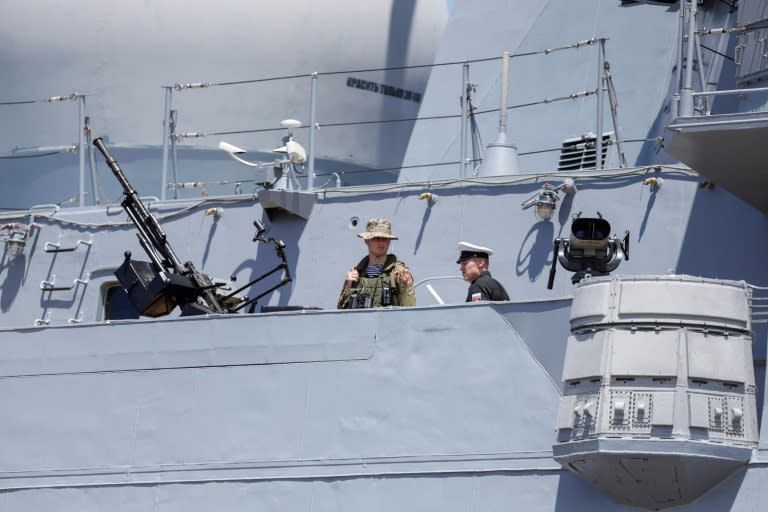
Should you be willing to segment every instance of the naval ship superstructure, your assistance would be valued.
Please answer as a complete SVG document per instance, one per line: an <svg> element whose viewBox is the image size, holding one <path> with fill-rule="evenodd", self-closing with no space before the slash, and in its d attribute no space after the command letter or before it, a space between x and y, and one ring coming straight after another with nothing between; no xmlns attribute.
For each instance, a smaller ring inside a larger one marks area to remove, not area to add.
<svg viewBox="0 0 768 512"><path fill-rule="evenodd" d="M221 194L209 186L183 189L170 168L194 157L174 155L174 124L166 123L153 168L161 190L148 188L145 172L132 173L136 154L83 115L75 174L78 206L43 201L0 214L4 245L0 267L0 393L5 415L0 427L0 510L527 510L757 510L768 496L768 438L765 417L767 207L762 185L765 50L768 2L573 0L456 1L424 89L419 94L418 116L385 114L381 124L413 123L409 141L396 166L373 158L356 167L334 158L321 163L328 112L321 109L322 86L310 87L305 115L287 110L270 155L224 133L209 134L220 144L203 158L232 191ZM414 272L417 307L338 310L335 303L344 273L366 252L358 237L369 218L388 218L398 239L390 247ZM465 303L466 286L456 270L456 244L460 239L492 247L491 272L509 291L510 301ZM351 93L405 96L409 92L350 68ZM17 174L2 182L20 198L44 198L36 184ZM91 168L120 192L120 204L95 199Z"/></svg>

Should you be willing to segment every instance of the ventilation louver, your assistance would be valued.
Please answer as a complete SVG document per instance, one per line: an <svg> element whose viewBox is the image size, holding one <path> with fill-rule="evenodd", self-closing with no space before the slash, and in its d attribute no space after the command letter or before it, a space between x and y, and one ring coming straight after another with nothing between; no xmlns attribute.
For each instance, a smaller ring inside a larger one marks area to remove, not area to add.
<svg viewBox="0 0 768 512"><path fill-rule="evenodd" d="M765 0L741 0L738 5L737 26L748 28L737 35L737 41L734 53L737 83L744 85L768 79L768 11Z"/></svg>
<svg viewBox="0 0 768 512"><path fill-rule="evenodd" d="M579 137L567 139L562 143L561 151L558 166L558 170L562 171L567 170L596 169L596 138L594 133L586 133ZM602 155L601 164L605 164L608 146L612 144L612 133L603 134L601 153Z"/></svg>

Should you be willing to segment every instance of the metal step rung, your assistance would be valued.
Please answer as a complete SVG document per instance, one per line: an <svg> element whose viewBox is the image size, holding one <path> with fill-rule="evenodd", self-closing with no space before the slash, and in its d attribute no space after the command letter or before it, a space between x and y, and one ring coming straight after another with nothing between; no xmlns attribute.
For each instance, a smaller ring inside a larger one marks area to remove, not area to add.
<svg viewBox="0 0 768 512"><path fill-rule="evenodd" d="M53 253L64 252L71 252L76 250L80 244L88 246L91 246L92 242L92 238L91 240L77 240L74 246L66 248L61 248L59 243L49 242L45 242L44 248L45 252Z"/></svg>
<svg viewBox="0 0 768 512"><path fill-rule="evenodd" d="M41 281L40 286L41 290L46 291L65 291L74 289L78 284L87 285L90 279L80 279L78 278L74 279L72 285L68 286L56 286L55 281L55 275L53 275L51 280L47 280Z"/></svg>

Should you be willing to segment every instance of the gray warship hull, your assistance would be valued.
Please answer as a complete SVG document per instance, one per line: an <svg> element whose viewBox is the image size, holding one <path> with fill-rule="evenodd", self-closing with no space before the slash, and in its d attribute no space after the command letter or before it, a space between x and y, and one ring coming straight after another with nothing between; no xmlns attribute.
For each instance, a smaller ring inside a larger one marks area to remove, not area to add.
<svg viewBox="0 0 768 512"><path fill-rule="evenodd" d="M707 511L756 511L768 495L768 436L765 417L766 333L764 317L768 220L749 177L762 160L759 129L740 132L752 148L737 180L722 171L722 182L685 164L723 128L718 119L678 106L684 51L673 42L687 30L679 2L591 2L588 10L569 1L456 4L437 62L432 72L402 165L360 186L343 186L346 173L335 167L292 181L293 163L284 160L279 181L226 195L203 194L176 199L151 197L157 190L138 190L178 254L228 290L256 280L245 292L252 298L280 283L285 273L269 273L282 261L272 247L253 238L253 221L270 227L269 237L283 241L291 281L261 297L251 312L137 319L118 302L116 272L125 259L145 256L133 222L119 204L41 205L1 214L5 245L0 262L0 392L0 510L478 510L558 511L664 509ZM390 219L398 239L390 249L414 271L417 307L337 310L336 301L343 274L366 250L356 236L373 217ZM617 241L627 232L626 260L609 276L585 276L576 286L565 269L554 241L574 243L573 220L606 218ZM511 301L469 303L455 261L459 239L492 246L491 272L506 286ZM506 49L518 54L511 62L510 125L494 146L508 156L519 150L520 169L490 167L491 148L482 159L480 139L493 140L504 123L495 107L506 80L499 56ZM629 291L586 300L586 289L650 281L630 322L620 319ZM733 71L715 51L694 60L706 73L704 90L727 87ZM599 444L621 444L625 474L590 478L585 462L616 454ZM696 3L699 25L735 27L740 20L721 2ZM713 305L696 289L736 289L741 298ZM133 148L115 144L113 153L131 179ZM460 113L440 118L438 106L461 96ZM21 197L38 197L34 184L13 178ZM545 116L525 110L531 96L540 97ZM762 13L765 2L742 2L741 10ZM555 195L556 210L547 219L542 204ZM611 414L591 431L584 418ZM87 164L80 162L79 189L85 190ZM757 103L739 115L763 118ZM591 338L606 332L615 338L598 346ZM692 288L674 304L677 285ZM660 322L681 307L688 316ZM543 67L525 59L537 56L551 60ZM675 393L674 414L661 415ZM608 48L610 67L594 50ZM617 94L628 106L617 109L610 90ZM543 68L554 68L556 79L542 78ZM708 485L692 491L696 475ZM570 167L575 150L581 163Z"/></svg>

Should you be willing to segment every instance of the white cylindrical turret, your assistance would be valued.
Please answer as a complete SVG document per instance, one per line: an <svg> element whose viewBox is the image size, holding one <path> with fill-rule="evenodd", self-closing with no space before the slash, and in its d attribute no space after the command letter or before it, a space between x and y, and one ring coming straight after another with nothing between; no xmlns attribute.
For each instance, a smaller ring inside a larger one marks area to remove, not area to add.
<svg viewBox="0 0 768 512"><path fill-rule="evenodd" d="M552 447L556 460L620 502L656 510L693 501L748 461L758 439L754 373L751 349L750 291L744 283L678 276L600 278L583 280L576 288L571 313L571 329L563 371L564 391L557 420L557 443Z"/></svg>

